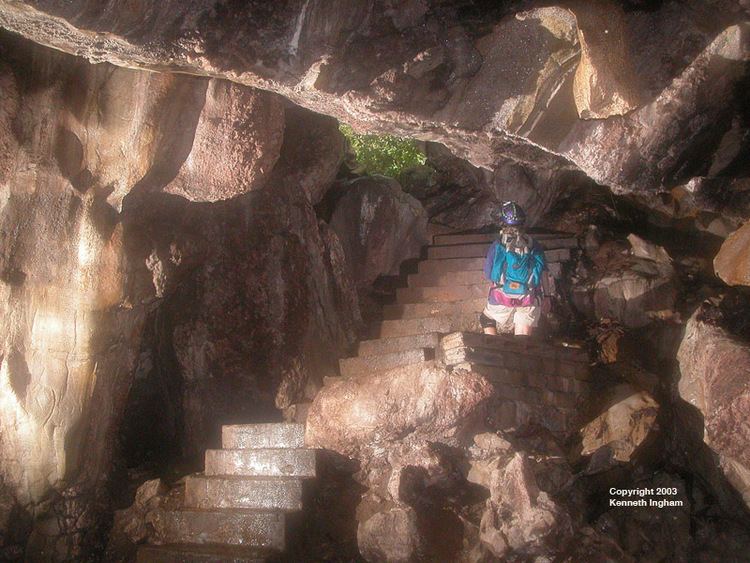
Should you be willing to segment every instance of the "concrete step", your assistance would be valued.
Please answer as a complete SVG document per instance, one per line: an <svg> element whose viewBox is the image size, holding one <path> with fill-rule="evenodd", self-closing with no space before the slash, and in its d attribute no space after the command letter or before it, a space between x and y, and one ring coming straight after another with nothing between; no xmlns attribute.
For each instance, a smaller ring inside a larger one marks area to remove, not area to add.
<svg viewBox="0 0 750 563"><path fill-rule="evenodd" d="M158 546L154 545L146 545L139 547L137 555L137 563L265 563L278 553L268 549L221 545L197 545L175 544Z"/></svg>
<svg viewBox="0 0 750 563"><path fill-rule="evenodd" d="M470 314L474 313L478 315L484 308L486 304L486 296L481 298L457 301L432 303L416 303L396 305L386 305L383 310L384 318L388 320L407 319L422 318L436 316L449 316Z"/></svg>
<svg viewBox="0 0 750 563"><path fill-rule="evenodd" d="M463 347L486 348L501 351L510 351L542 358L549 358L575 362L588 366L589 358L586 350L579 348L574 348L550 343L536 339L530 339L506 335L487 335L479 333L465 332L457 332L444 336L441 340L440 347L444 350Z"/></svg>
<svg viewBox="0 0 750 563"><path fill-rule="evenodd" d="M442 259L465 258L477 258L486 256L489 246L487 243L480 243L476 244L469 244L438 246L429 246L427 250L427 259Z"/></svg>
<svg viewBox="0 0 750 563"><path fill-rule="evenodd" d="M434 358L434 350L422 348L387 354L355 357L351 358L343 359L339 361L340 371L342 377L351 378L366 376L374 372L385 371L398 367L417 363L429 360Z"/></svg>
<svg viewBox="0 0 750 563"><path fill-rule="evenodd" d="M358 356L369 356L389 354L420 348L437 348L440 338L440 333L427 333L427 334L388 338L360 341L358 344Z"/></svg>
<svg viewBox="0 0 750 563"><path fill-rule="evenodd" d="M173 511L157 512L151 522L160 543L165 544L222 544L277 549L283 551L285 543L285 519L283 513L239 510L218 510L184 509Z"/></svg>
<svg viewBox="0 0 750 563"><path fill-rule="evenodd" d="M304 436L305 430L303 424L283 423L267 423L265 424L235 425L227 425L222 427L222 447L226 449L282 448L304 448Z"/></svg>
<svg viewBox="0 0 750 563"><path fill-rule="evenodd" d="M244 477L236 477L192 475L185 479L185 506L189 508L214 509L245 509L268 510L297 511L302 509L302 484L300 479L290 478Z"/></svg>
<svg viewBox="0 0 750 563"><path fill-rule="evenodd" d="M449 302L462 301L483 298L487 297L490 285L488 281L480 284L468 285L444 286L419 287L397 288L397 304L420 303Z"/></svg>
<svg viewBox="0 0 750 563"><path fill-rule="evenodd" d="M484 265L484 257L480 258L456 258L446 259L424 260L418 263L418 270L419 274L471 271L483 271Z"/></svg>
<svg viewBox="0 0 750 563"><path fill-rule="evenodd" d="M434 246L427 247L427 260L466 258L485 258L489 247L488 244L466 244L462 245ZM571 259L571 252L570 248L560 248L558 249L546 250L544 254L546 262L563 262Z"/></svg>
<svg viewBox="0 0 750 563"><path fill-rule="evenodd" d="M209 476L219 475L280 477L291 477L310 478L315 477L315 451L308 449L226 449L222 450L207 450L205 454L205 474Z"/></svg>
<svg viewBox="0 0 750 563"><path fill-rule="evenodd" d="M443 286L468 285L484 283L488 283L482 270L471 271L449 272L430 274L412 274L407 277L409 288L432 286Z"/></svg>
<svg viewBox="0 0 750 563"><path fill-rule="evenodd" d="M408 286L414 288L418 287L435 286L471 285L475 284L489 283L482 270L471 270L473 271L448 272L444 272L421 274L413 274L408 276ZM562 277L562 263L556 262L546 263L547 271L552 278L559 279Z"/></svg>
<svg viewBox="0 0 750 563"><path fill-rule="evenodd" d="M436 235L433 239L433 246L477 244L484 244L488 245L498 237L497 233L490 233L488 234L467 234L455 235L451 234L443 235ZM570 248L574 248L579 246L578 239L574 236L567 235L562 233L542 234L536 234L532 233L531 236L541 247L547 249Z"/></svg>
<svg viewBox="0 0 750 563"><path fill-rule="evenodd" d="M384 338L397 337L411 335L424 334L436 332L443 333L448 333L458 331L479 331L481 328L479 324L479 313L461 315L428 317L420 318L392 320L388 320L382 321L379 330L379 337Z"/></svg>

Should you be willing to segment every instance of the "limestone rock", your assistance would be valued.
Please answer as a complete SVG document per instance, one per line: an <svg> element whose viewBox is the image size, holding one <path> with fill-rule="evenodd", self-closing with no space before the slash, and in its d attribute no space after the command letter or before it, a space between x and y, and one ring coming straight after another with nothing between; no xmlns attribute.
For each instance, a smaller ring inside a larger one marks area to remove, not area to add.
<svg viewBox="0 0 750 563"><path fill-rule="evenodd" d="M503 463L495 457L496 465L479 484L489 489L490 495L480 526L480 540L495 557L506 558L512 555L534 556L543 554L553 545L561 546L572 534L571 522L567 513L563 510L543 491L539 489L529 463L523 454L516 453Z"/></svg>
<svg viewBox="0 0 750 563"><path fill-rule="evenodd" d="M357 179L345 188L344 195L338 200L329 225L337 233L346 254L352 276L359 287L367 287L381 275L399 275L399 265L405 260L420 256L422 246L427 244L427 216L421 204L411 196L404 193L396 181L385 177L375 176Z"/></svg>
<svg viewBox="0 0 750 563"><path fill-rule="evenodd" d="M378 562L382 561L406 563L413 560L419 547L419 538L416 515L413 509L407 506L395 506L376 513L358 525L357 538L361 554L367 561Z"/></svg>
<svg viewBox="0 0 750 563"><path fill-rule="evenodd" d="M278 158L284 134L284 112L280 98L222 80L211 79L205 86L205 101L194 127L192 144L176 177L165 187L164 191L182 196L192 201L204 201L211 202L228 199L248 192L263 187Z"/></svg>
<svg viewBox="0 0 750 563"><path fill-rule="evenodd" d="M750 285L750 223L747 223L729 236L722 245L721 249L714 259L714 268L717 275L729 285Z"/></svg>
<svg viewBox="0 0 750 563"><path fill-rule="evenodd" d="M647 259L659 263L670 264L672 260L666 250L660 246L645 240L632 233L627 237L629 243L631 244L632 254L637 257Z"/></svg>
<svg viewBox="0 0 750 563"><path fill-rule="evenodd" d="M446 368L424 363L380 373L364 379L334 381L324 387L315 398L308 414L306 434L306 442L309 446L333 450L351 457L357 457L361 450L399 439L411 433L445 439L457 436L472 423L472 417L480 412L480 404L493 393L490 384L481 376L471 373L454 374Z"/></svg>
<svg viewBox="0 0 750 563"><path fill-rule="evenodd" d="M657 190L663 185L678 185L701 173L693 151L711 145L726 155L722 140L740 116L735 91L744 74L747 47L744 9L732 0L665 2L652 10L631 9L624 13L612 4L581 2L552 5L492 5L476 13L441 2L412 2L378 10L371 0L352 2L297 2L290 6L252 1L217 11L205 4L170 2L161 10L134 11L112 0L95 9L85 0L44 2L3 2L0 26L43 44L99 62L107 61L124 67L175 71L222 78L276 92L309 109L336 117L363 130L393 133L441 142L476 165L494 169L498 153L520 164L536 163L548 171L574 164L599 183L624 191Z"/></svg>
<svg viewBox="0 0 750 563"><path fill-rule="evenodd" d="M750 397L750 345L734 339L722 329L703 321L700 308L691 318L687 324L684 338L677 355L680 367L680 378L678 384L679 396L701 412L705 431L704 442L718 457L720 467L726 478L742 496L746 504L750 506L750 434L744 422Z"/></svg>
<svg viewBox="0 0 750 563"><path fill-rule="evenodd" d="M637 451L649 439L653 440L658 428L656 422L659 406L649 394L643 391L637 391L626 384L613 389L604 412L581 428L582 442L582 455L592 456L588 471L593 472L609 468L614 463L629 463Z"/></svg>
<svg viewBox="0 0 750 563"><path fill-rule="evenodd" d="M283 144L281 154L274 170L274 177L286 183L295 184L306 193L310 202L314 205L318 204L335 178L344 158L345 148L345 140L338 127L338 123L335 119L308 111L302 108L288 104L284 111L285 117L284 137L287 141Z"/></svg>
<svg viewBox="0 0 750 563"><path fill-rule="evenodd" d="M122 441L125 456L137 466L149 455L192 455L202 451L227 419L247 420L248 408L257 416L271 416L292 403L311 398L325 373L335 373L337 356L351 343L358 323L358 304L337 235L319 221L297 175L285 183L285 173L275 167L285 126L280 98L236 84L181 74L158 74L89 63L3 35L0 122L1 223L5 235L0 242L0 312L7 321L0 336L0 398L7 407L0 414L0 478L17 503L35 514L34 553L50 550L60 559L81 559L86 549L79 542L100 541L109 500L103 487L112 469L114 450ZM310 159L311 186L323 185L336 164L317 167ZM296 154L304 137L286 137L287 154ZM187 200L196 199L233 198L209 205ZM256 189L275 175L272 189ZM164 192L179 185L183 198Z"/></svg>
<svg viewBox="0 0 750 563"><path fill-rule="evenodd" d="M649 313L658 314L662 311L671 311L675 297L674 287L669 282L662 280L653 281L635 272L626 272L619 275L605 277L596 284L594 292L594 303L596 314L601 318L613 318L630 327L640 327L649 323L652 319Z"/></svg>
<svg viewBox="0 0 750 563"><path fill-rule="evenodd" d="M574 10L576 17L578 38L581 50L581 59L576 70L574 85L574 96L578 113L582 119L603 119L618 115L624 115L638 106L640 89L632 63L632 56L629 50L625 16L621 8L613 2L598 0L592 2L585 2L585 6Z"/></svg>

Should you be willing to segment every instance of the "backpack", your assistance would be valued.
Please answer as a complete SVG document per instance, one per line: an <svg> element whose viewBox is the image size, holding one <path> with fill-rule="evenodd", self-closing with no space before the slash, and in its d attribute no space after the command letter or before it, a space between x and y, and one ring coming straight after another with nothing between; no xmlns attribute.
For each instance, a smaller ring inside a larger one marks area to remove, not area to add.
<svg viewBox="0 0 750 563"><path fill-rule="evenodd" d="M516 248L509 250L499 241L497 240L491 272L490 279L498 281L498 285L506 295L521 296L531 294L533 281L533 287L539 286L541 271L544 266L543 254L530 244L523 248Z"/></svg>

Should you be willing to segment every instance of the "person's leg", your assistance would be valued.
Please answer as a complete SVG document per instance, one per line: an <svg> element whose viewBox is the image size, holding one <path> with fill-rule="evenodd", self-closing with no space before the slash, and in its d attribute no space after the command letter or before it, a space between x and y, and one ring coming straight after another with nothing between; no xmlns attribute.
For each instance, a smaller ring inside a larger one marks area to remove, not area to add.
<svg viewBox="0 0 750 563"><path fill-rule="evenodd" d="M520 336L531 336L534 329L538 324L540 316L540 307L535 305L534 306L522 307L517 308L514 315L514 334Z"/></svg>
<svg viewBox="0 0 750 563"><path fill-rule="evenodd" d="M488 316L483 312L480 316L480 324L482 328L484 334L495 335L497 334L496 323L493 319Z"/></svg>
<svg viewBox="0 0 750 563"><path fill-rule="evenodd" d="M512 332L512 315L513 309L502 305L493 305L488 303L480 317L480 323L485 334L496 335L499 329L502 332Z"/></svg>

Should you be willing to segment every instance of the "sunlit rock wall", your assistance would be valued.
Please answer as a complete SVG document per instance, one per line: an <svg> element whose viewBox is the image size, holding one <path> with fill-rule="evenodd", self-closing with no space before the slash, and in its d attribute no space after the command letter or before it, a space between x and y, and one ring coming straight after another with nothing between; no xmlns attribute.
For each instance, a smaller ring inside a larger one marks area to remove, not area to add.
<svg viewBox="0 0 750 563"><path fill-rule="evenodd" d="M748 142L731 143L731 138L744 138L747 127L740 107L747 85L748 36L747 7L733 0L671 0L638 10L639 4L603 0L559 3L477 3L423 0L379 1L290 0L272 3L253 1L219 7L204 2L145 3L134 9L118 1L63 0L15 2L0 1L0 25L36 41L95 60L131 67L176 70L225 78L278 93L303 106L353 124L357 129L392 133L445 143L456 155L493 170L499 158L541 169L579 168L596 182L623 192L659 190L706 177L719 182L719 197L737 189L726 177Z"/></svg>
<svg viewBox="0 0 750 563"><path fill-rule="evenodd" d="M107 509L110 472L125 414L140 414L126 408L132 381L157 366L175 368L181 433L173 438L189 453L203 446L229 416L275 416L313 390L351 341L358 321L358 307L338 238L316 217L310 200L325 192L343 155L343 139L331 120L311 114L304 119L318 130L328 131L330 151L304 162L311 174L293 168L303 135L283 135L290 127L281 98L226 81L175 74L163 74L96 65L4 35L0 49L0 310L4 321L0 330L0 481L12 502L0 506L3 523L19 510L35 519L27 557L66 559L92 553ZM151 339L168 339L171 363L152 351ZM172 325L155 331L152 323L167 319Z"/></svg>

